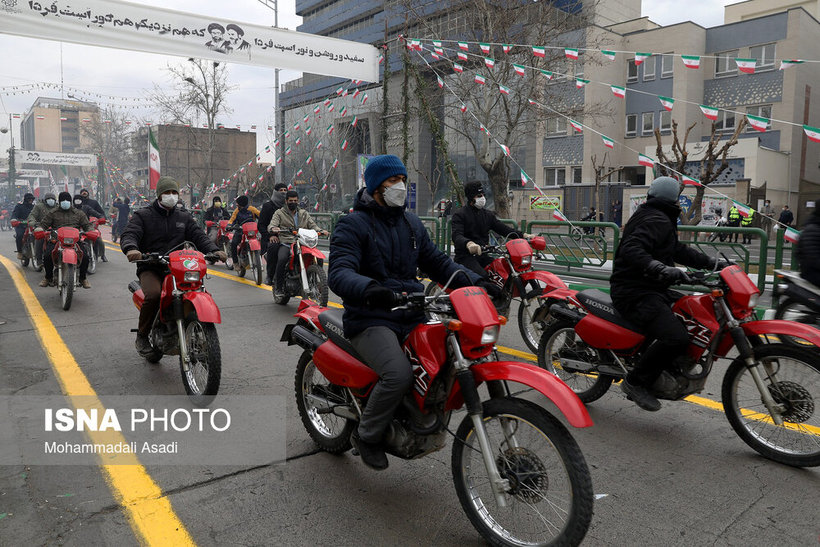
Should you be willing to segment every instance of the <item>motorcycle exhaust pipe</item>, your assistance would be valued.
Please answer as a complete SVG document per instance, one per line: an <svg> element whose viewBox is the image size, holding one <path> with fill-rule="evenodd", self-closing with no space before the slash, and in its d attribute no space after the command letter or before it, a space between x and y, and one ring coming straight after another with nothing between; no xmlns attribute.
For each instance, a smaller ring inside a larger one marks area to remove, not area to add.
<svg viewBox="0 0 820 547"><path fill-rule="evenodd" d="M326 341L325 339L302 326L297 325L293 327L290 333L289 345L294 344L298 345L304 349L314 351L322 344Z"/></svg>
<svg viewBox="0 0 820 547"><path fill-rule="evenodd" d="M556 319L568 321L574 324L578 323L584 316L577 312L566 307L564 304L557 303L550 306L550 315Z"/></svg>

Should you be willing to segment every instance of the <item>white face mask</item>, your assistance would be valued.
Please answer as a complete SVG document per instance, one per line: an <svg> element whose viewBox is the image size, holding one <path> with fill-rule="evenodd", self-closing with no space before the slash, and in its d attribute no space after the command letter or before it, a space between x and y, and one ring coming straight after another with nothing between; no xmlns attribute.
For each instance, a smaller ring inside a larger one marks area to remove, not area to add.
<svg viewBox="0 0 820 547"><path fill-rule="evenodd" d="M391 207L402 207L405 203L407 192L406 187L404 182L400 182L385 189L383 193L383 197L386 204Z"/></svg>
<svg viewBox="0 0 820 547"><path fill-rule="evenodd" d="M486 199L484 196L480 196L475 199L475 204L474 204L476 208L481 209L486 205Z"/></svg>
<svg viewBox="0 0 820 547"><path fill-rule="evenodd" d="M48 207L54 207L56 203L56 200L54 199L48 198L50 199L46 199L45 201Z"/></svg>
<svg viewBox="0 0 820 547"><path fill-rule="evenodd" d="M60 204L61 209L66 210L70 209L71 207L71 201L66 201L68 200L64 201L61 201Z"/></svg>
<svg viewBox="0 0 820 547"><path fill-rule="evenodd" d="M169 193L171 194L163 194L160 199L161 205L169 209L175 207L178 201L179 197L177 194Z"/></svg>

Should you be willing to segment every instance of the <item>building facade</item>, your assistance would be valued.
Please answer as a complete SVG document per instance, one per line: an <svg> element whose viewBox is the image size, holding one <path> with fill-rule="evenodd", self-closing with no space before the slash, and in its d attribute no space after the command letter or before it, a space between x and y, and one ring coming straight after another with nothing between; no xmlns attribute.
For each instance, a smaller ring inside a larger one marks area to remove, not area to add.
<svg viewBox="0 0 820 547"><path fill-rule="evenodd" d="M21 148L25 150L65 153L87 152L90 145L82 130L82 124L91 122L99 117L99 109L96 104L83 101L43 97L39 97L23 116L21 123Z"/></svg>

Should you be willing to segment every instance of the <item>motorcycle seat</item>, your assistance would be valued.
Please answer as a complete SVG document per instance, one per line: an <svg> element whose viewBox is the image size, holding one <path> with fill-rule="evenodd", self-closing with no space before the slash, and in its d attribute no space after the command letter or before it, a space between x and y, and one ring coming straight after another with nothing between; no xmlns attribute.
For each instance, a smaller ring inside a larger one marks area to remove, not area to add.
<svg viewBox="0 0 820 547"><path fill-rule="evenodd" d="M639 328L634 324L625 318L615 309L610 295L597 289L587 289L578 293L577 297L579 301L590 313L607 321L620 326L634 332L640 332Z"/></svg>
<svg viewBox="0 0 820 547"><path fill-rule="evenodd" d="M365 362L355 349L350 341L343 335L343 315L344 311L341 309L331 309L318 315L319 322L322 328L330 340L344 351L363 363Z"/></svg>

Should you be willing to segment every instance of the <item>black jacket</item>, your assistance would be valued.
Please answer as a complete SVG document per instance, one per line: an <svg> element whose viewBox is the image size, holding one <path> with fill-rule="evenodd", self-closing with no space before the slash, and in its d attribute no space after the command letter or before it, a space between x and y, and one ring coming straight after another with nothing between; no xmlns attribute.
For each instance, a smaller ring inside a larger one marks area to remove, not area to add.
<svg viewBox="0 0 820 547"><path fill-rule="evenodd" d="M192 242L198 250L205 253L218 251L218 247L212 242L203 229L199 227L191 214L176 207L170 210L163 208L156 199L152 204L135 211L120 237L120 245L123 253L127 254L128 250L138 250L144 253L155 252L166 254L186 241Z"/></svg>
<svg viewBox="0 0 820 547"><path fill-rule="evenodd" d="M471 241L483 247L489 243L489 232L493 231L505 237L511 234L515 234L520 237L522 233L498 220L494 212L483 209L479 209L471 205L467 205L454 212L452 219L452 238L455 248L455 260L469 256L469 252L466 248L466 244Z"/></svg>
<svg viewBox="0 0 820 547"><path fill-rule="evenodd" d="M230 217L230 215L224 207L217 208L212 206L207 209L204 215L204 220L207 221L217 222L221 220L228 220Z"/></svg>
<svg viewBox="0 0 820 547"><path fill-rule="evenodd" d="M332 233L330 244L330 257L328 283L331 290L342 298L344 303L344 335L349 338L372 326L386 326L402 337L424 320L424 315L417 312L371 309L364 304L363 295L368 286L376 282L396 292L416 292L424 290L416 275L419 267L437 282L446 283L454 272L463 270L467 274L456 276L451 287L467 286L478 282L478 276L456 264L433 244L421 220L415 215L400 208L382 207L361 188L354 202L354 212L342 218Z"/></svg>
<svg viewBox="0 0 820 547"><path fill-rule="evenodd" d="M275 190L272 198L263 204L260 213L258 223L259 231L262 236L266 236L269 232L267 230L274 213L284 205L285 201L285 193L276 191Z"/></svg>
<svg viewBox="0 0 820 547"><path fill-rule="evenodd" d="M33 202L29 204L23 203L18 203L13 210L11 218L21 220L27 220L32 211L34 207L34 203Z"/></svg>
<svg viewBox="0 0 820 547"><path fill-rule="evenodd" d="M611 294L616 307L621 307L618 303L639 298L650 292L667 293L668 283L647 275L646 271L651 261L657 260L668 266L673 266L677 263L697 268L705 268L714 266L714 259L698 251L693 247L679 243L677 231L677 219L680 212L680 206L650 197L645 204L641 205L625 226L622 238L615 255L612 274L610 280Z"/></svg>
<svg viewBox="0 0 820 547"><path fill-rule="evenodd" d="M83 201L83 205L89 207L94 213L92 216L99 218L105 218L105 213L102 208L98 201L91 198L85 198Z"/></svg>
<svg viewBox="0 0 820 547"><path fill-rule="evenodd" d="M800 262L801 276L816 286L820 286L820 209L816 209L814 213L811 215L800 233L797 245L797 256Z"/></svg>

